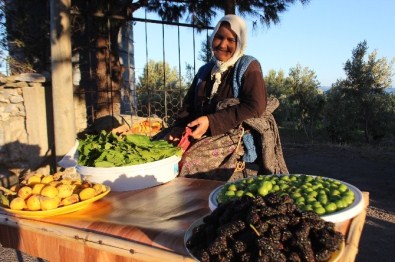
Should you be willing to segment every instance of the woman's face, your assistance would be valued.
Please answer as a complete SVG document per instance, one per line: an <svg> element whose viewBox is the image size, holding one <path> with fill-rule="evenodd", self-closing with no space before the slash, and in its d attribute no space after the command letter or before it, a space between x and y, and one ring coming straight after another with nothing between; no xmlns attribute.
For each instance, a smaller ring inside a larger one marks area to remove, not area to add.
<svg viewBox="0 0 395 262"><path fill-rule="evenodd" d="M230 25L226 23L222 23L215 35L212 42L212 49L214 54L217 59L223 62L227 61L232 57L235 52L237 45L237 35L230 29Z"/></svg>

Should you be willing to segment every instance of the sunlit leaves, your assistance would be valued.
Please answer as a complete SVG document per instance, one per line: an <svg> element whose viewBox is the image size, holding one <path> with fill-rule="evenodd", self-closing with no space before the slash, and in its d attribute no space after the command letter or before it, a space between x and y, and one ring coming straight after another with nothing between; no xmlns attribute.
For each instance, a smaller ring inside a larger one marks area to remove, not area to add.
<svg viewBox="0 0 395 262"><path fill-rule="evenodd" d="M344 68L347 78L339 81L331 88L335 90L328 93L328 103L326 108L327 126L329 132L333 139L340 142L348 142L358 140L358 134L362 134L366 142L370 142L371 139L377 139L389 134L394 127L389 124L393 121L395 113L393 104L394 96L385 92L385 89L391 86L392 68L394 62L389 62L387 58L377 58L377 51L367 54L368 49L367 42L363 41L353 50L351 59L346 61Z"/></svg>

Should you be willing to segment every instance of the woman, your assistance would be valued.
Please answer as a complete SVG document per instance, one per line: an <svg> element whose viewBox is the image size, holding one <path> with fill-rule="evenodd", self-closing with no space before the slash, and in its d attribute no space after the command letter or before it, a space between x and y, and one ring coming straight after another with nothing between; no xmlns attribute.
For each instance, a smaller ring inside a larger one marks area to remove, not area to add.
<svg viewBox="0 0 395 262"><path fill-rule="evenodd" d="M245 154L245 142L242 138L247 131L242 124L245 120L259 117L265 112L267 100L266 90L260 65L256 59L244 55L247 42L247 29L244 20L235 15L227 15L218 22L211 36L210 40L213 57L212 61L200 68L185 98L183 108L180 112L175 125L165 139L177 144L180 140L186 126L192 130L190 137L195 139L184 153L180 165L179 175L183 176L227 180L233 173L236 167L236 163L240 156ZM243 73L238 72L243 68ZM235 70L239 63L239 69Z"/></svg>

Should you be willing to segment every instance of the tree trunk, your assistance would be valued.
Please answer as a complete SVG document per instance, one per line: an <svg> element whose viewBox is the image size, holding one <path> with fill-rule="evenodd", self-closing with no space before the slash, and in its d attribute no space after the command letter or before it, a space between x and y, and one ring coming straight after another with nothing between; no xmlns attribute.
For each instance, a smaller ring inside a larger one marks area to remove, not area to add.
<svg viewBox="0 0 395 262"><path fill-rule="evenodd" d="M225 10L225 15L230 14L235 14L236 12L236 0L226 0L225 7L224 12Z"/></svg>
<svg viewBox="0 0 395 262"><path fill-rule="evenodd" d="M366 143L369 143L370 142L369 138L368 125L368 121L366 117L365 116L365 121L364 125L365 123L364 131Z"/></svg>
<svg viewBox="0 0 395 262"><path fill-rule="evenodd" d="M102 0L100 5L89 1L83 2L77 2L80 13L74 20L85 26L75 28L80 29L74 34L75 52L79 54L80 78L78 89L81 99L85 99L87 111L87 125L92 126L96 129L110 129L119 125L115 120L121 113L121 78L126 68L120 62L118 48L118 32L122 25L126 22L126 18L122 19L122 15L116 10L111 9L113 6L109 4L108 0Z"/></svg>
<svg viewBox="0 0 395 262"><path fill-rule="evenodd" d="M134 51L133 36L133 22L128 22L123 24L118 34L118 47L121 65L124 71L121 77L120 87L121 93L121 114L135 115L137 114L136 101L136 96L135 73Z"/></svg>
<svg viewBox="0 0 395 262"><path fill-rule="evenodd" d="M97 39L97 52L96 50L97 66L96 71L98 91L97 106L95 114L95 118L100 118L109 115L120 115L120 85L119 85L122 73L122 69L120 65L118 56L117 56L109 50L109 41L102 37Z"/></svg>

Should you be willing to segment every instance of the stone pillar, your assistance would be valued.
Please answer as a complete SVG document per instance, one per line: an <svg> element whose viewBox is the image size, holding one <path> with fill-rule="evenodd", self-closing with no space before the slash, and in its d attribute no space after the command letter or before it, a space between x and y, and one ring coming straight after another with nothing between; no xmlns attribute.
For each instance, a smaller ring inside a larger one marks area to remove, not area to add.
<svg viewBox="0 0 395 262"><path fill-rule="evenodd" d="M74 109L73 94L72 72L71 53L71 42L70 13L71 0L51 0L50 2L51 54L52 82L52 99L54 114L54 128L55 150L57 160L60 160L72 147L75 143L76 138L75 115Z"/></svg>

